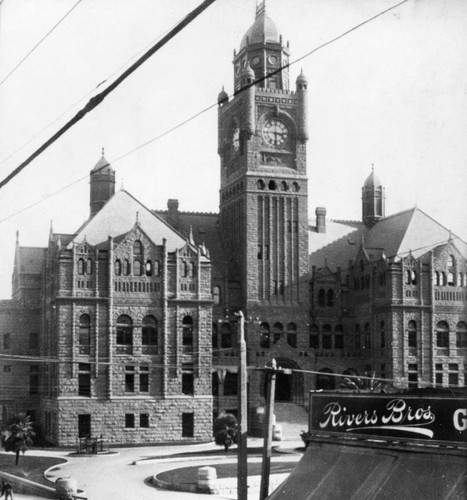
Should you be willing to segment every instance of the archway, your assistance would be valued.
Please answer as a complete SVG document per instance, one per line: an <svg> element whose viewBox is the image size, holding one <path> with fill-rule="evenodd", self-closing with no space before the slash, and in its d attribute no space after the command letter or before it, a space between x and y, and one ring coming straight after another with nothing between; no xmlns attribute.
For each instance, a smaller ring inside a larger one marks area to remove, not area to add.
<svg viewBox="0 0 467 500"><path fill-rule="evenodd" d="M303 404L304 400L304 389L303 374L293 370L299 370L300 368L297 363L288 359L280 358L276 360L277 366L286 369L290 369L292 370L292 374L278 373L276 377L275 402L292 402L298 404Z"/></svg>
<svg viewBox="0 0 467 500"><path fill-rule="evenodd" d="M316 390L334 390L336 386L336 377L330 374L334 373L331 369L327 368L322 368L316 378Z"/></svg>

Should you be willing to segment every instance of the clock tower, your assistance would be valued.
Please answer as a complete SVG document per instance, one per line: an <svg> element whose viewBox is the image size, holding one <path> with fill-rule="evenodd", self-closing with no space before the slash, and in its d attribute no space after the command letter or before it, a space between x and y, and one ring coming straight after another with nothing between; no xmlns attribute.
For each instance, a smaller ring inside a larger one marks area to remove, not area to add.
<svg viewBox="0 0 467 500"><path fill-rule="evenodd" d="M303 313L308 303L308 290L306 277L308 273L308 217L306 159L306 143L307 139L306 110L307 81L302 73L297 79L295 92L289 89L289 44L284 44L274 22L270 19L263 2L257 6L255 21L243 37L239 51L234 53L234 95L231 100L223 89L218 98L218 151L221 162L220 213L221 230L226 258L228 289L228 308L241 309L249 315L268 316L270 321L285 321L285 316Z"/></svg>

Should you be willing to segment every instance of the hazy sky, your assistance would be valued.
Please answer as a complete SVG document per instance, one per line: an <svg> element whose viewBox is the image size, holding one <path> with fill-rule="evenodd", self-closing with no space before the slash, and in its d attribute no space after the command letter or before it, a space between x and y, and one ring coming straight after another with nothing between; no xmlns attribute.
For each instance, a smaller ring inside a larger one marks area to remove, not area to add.
<svg viewBox="0 0 467 500"><path fill-rule="evenodd" d="M386 189L386 214L390 214L416 205L462 238L467 239L467 163L467 0L412 0L290 67L292 87L302 67L309 81L309 125L308 162L310 218L316 206L327 206L329 217L337 219L361 219L361 187L373 164ZM117 172L117 189L122 186L150 208L164 209L168 198L179 198L181 210L214 212L218 211L219 163L217 152L217 111L215 107L174 132L121 159L117 159L216 102L223 84L230 94L233 85L232 56L255 17L255 0L218 0L194 22L125 81L114 93L0 191L0 298L10 297L16 229L22 246L46 246L51 219L55 233L73 233L89 215L89 172L101 156L101 147ZM76 8L0 87L0 174L1 180L83 106L105 79L101 89L202 0L82 0ZM267 0L267 10L285 40L290 40L291 62L398 2L386 0ZM78 0L4 0L0 8L0 81ZM85 178L58 194L48 197L76 180ZM14 214L39 201L33 208Z"/></svg>

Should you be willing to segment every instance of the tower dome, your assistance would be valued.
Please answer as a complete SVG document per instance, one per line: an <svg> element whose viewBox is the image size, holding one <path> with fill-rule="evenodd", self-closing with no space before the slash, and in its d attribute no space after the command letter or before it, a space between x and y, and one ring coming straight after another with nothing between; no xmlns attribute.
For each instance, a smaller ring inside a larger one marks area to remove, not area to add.
<svg viewBox="0 0 467 500"><path fill-rule="evenodd" d="M268 43L280 43L280 39L276 25L272 19L266 14L265 1L257 6L256 18L253 24L247 31L243 37L240 46L241 51L246 45Z"/></svg>
<svg viewBox="0 0 467 500"><path fill-rule="evenodd" d="M228 94L227 93L224 89L224 87L223 86L221 91L218 95L217 101L219 105L223 105L224 103L228 102L229 98Z"/></svg>
<svg viewBox="0 0 467 500"><path fill-rule="evenodd" d="M382 187L382 183L374 171L374 167L372 167L372 171L365 181L363 187L366 188L377 188Z"/></svg>

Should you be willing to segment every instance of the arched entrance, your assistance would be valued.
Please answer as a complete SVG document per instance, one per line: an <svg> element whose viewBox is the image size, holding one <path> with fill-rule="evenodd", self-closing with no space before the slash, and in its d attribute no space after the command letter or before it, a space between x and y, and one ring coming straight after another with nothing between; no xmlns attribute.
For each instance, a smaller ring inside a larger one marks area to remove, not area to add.
<svg viewBox="0 0 467 500"><path fill-rule="evenodd" d="M316 378L316 390L334 390L336 387L336 377L330 374L334 373L331 369L327 368L322 368Z"/></svg>
<svg viewBox="0 0 467 500"><path fill-rule="evenodd" d="M278 373L276 377L275 402L292 402L298 404L303 404L304 400L304 389L303 374L292 370L292 374ZM276 360L277 366L285 369L298 370L300 369L296 362L288 359L280 358Z"/></svg>

